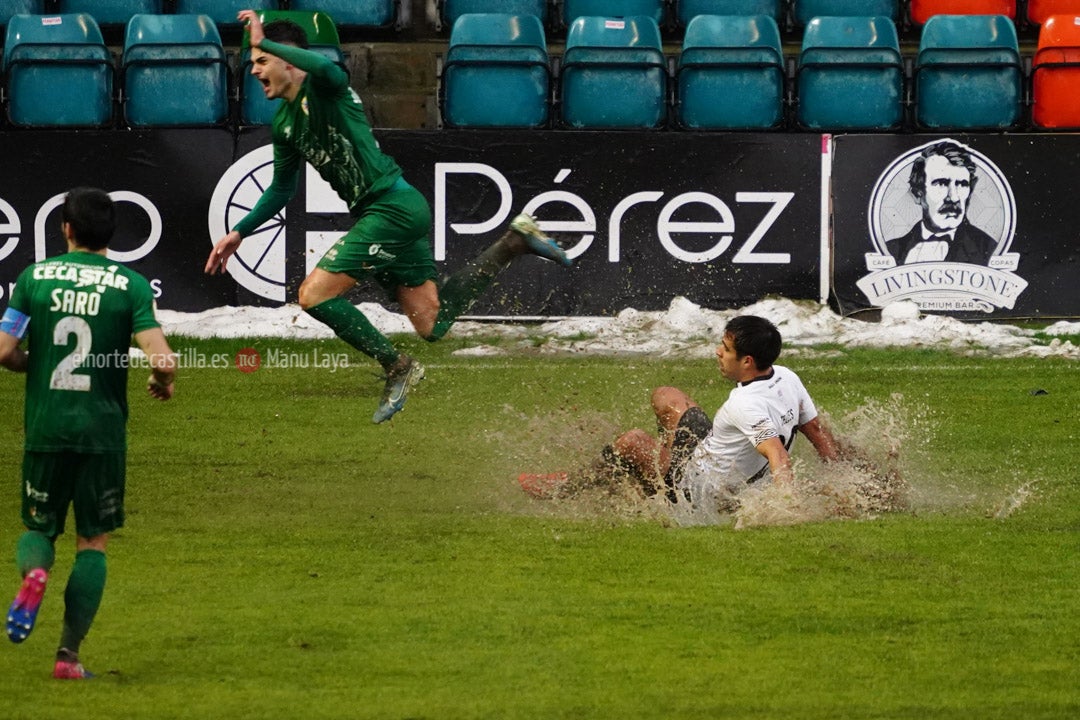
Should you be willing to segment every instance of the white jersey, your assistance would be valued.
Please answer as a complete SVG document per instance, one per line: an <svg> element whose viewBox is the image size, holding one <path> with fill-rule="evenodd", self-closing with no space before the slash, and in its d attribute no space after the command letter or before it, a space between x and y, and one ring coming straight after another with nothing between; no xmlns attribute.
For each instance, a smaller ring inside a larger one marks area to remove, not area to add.
<svg viewBox="0 0 1080 720"><path fill-rule="evenodd" d="M715 416L711 433L698 444L687 461L677 485L686 492L694 505L711 505L719 499L740 492L750 481L766 483L772 479L767 460L756 448L762 442L776 436L789 449L798 427L817 417L816 407L799 377L787 367L775 365L770 376L743 383L734 388Z"/></svg>

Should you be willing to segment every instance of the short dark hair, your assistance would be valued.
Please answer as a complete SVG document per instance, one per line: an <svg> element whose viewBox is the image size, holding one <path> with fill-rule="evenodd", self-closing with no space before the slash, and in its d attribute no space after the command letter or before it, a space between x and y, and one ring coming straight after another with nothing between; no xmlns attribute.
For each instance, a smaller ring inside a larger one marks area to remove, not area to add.
<svg viewBox="0 0 1080 720"><path fill-rule="evenodd" d="M116 214L114 202L105 191L96 188L78 187L68 191L61 210L62 221L70 225L77 245L90 250L99 250L108 246L116 229Z"/></svg>
<svg viewBox="0 0 1080 720"><path fill-rule="evenodd" d="M977 167L969 151L957 142L949 140L943 140L925 148L912 163L909 179L909 190L915 199L921 203L926 191L926 163L928 158L938 155L943 157L953 166L965 168L968 172L970 180L968 185L973 193L977 179Z"/></svg>
<svg viewBox="0 0 1080 720"><path fill-rule="evenodd" d="M265 37L272 41L296 46L305 49L309 47L308 35L301 26L291 20L279 19L266 23L263 28Z"/></svg>
<svg viewBox="0 0 1080 720"><path fill-rule="evenodd" d="M737 358L748 356L753 357L757 370L764 370L772 366L781 353L782 339L780 333L773 323L762 317L750 315L743 315L732 318L725 327L725 334L731 334L733 347Z"/></svg>

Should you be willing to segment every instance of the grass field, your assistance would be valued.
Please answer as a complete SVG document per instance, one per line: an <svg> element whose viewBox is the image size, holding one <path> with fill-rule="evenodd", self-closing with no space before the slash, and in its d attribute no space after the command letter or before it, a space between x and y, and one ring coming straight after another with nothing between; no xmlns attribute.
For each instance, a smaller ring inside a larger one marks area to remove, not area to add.
<svg viewBox="0 0 1080 720"><path fill-rule="evenodd" d="M452 338L437 345L408 345L428 365L428 378L391 425L369 423L381 386L372 365L353 353L340 369L269 367L269 352L290 351L315 363L343 350L337 342L174 340L177 350L232 358L241 347L254 346L265 360L258 372L187 367L173 401L160 405L141 395L142 371L132 374L127 526L111 540L105 601L83 649L84 663L100 677L89 683L60 683L49 679L73 540L65 536L36 631L22 646L0 645L0 719L89 720L100 718L795 718L1023 719L1080 717L1080 430L1080 368L1075 361L963 358L933 351L847 351L785 355L839 429L872 446L897 442L912 491L911 511L870 518L735 528L732 523L684 527L630 504L547 502L527 497L515 483L518 472L558 470L590 458L619 426L651 427L647 391L656 384L684 385L712 413L730 390L710 362L698 360L451 355L463 342ZM0 457L9 475L0 505L0 546L9 558L1 603L18 588L14 566L21 445L22 377L0 374Z"/></svg>

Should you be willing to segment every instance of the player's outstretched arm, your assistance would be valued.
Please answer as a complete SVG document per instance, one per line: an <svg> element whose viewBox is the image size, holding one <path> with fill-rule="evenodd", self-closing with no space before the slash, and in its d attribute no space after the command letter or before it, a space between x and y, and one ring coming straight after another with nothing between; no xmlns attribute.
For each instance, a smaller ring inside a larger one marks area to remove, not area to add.
<svg viewBox="0 0 1080 720"><path fill-rule="evenodd" d="M250 9L245 9L238 12L237 18L242 24L246 23L249 35L249 42L251 47L258 47L264 38L263 26L258 13Z"/></svg>
<svg viewBox="0 0 1080 720"><path fill-rule="evenodd" d="M169 345L161 328L152 328L135 333L136 342L146 355L151 367L151 375L148 381L147 389L149 394L153 397L160 400L168 400L173 396L176 367L177 363L176 356Z"/></svg>
<svg viewBox="0 0 1080 720"><path fill-rule="evenodd" d="M239 232L233 230L217 242L211 252L205 265L204 272L212 275L218 273L225 274L228 258L235 253L240 246L243 238Z"/></svg>

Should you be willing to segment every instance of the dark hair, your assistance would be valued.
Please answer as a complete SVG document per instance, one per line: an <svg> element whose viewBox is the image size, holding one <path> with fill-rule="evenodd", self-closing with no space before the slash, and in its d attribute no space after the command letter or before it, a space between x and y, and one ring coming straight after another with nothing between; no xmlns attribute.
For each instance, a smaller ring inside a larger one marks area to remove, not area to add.
<svg viewBox="0 0 1080 720"><path fill-rule="evenodd" d="M116 223L116 215L114 203L106 192L97 188L77 187L67 193L61 211L62 221L71 225L77 246L92 250L99 250L108 246L115 231Z"/></svg>
<svg viewBox="0 0 1080 720"><path fill-rule="evenodd" d="M782 342L780 331L768 320L758 316L744 315L732 318L725 327L725 334L731 334L733 348L738 358L749 356L754 359L755 367L759 370L764 370L770 367L780 355Z"/></svg>
<svg viewBox="0 0 1080 720"><path fill-rule="evenodd" d="M942 156L953 166L965 168L970 176L969 187L973 193L977 179L977 167L968 150L954 141L944 140L925 148L913 162L909 179L909 189L913 197L921 203L926 192L926 172L925 168L927 159L933 156Z"/></svg>
<svg viewBox="0 0 1080 720"><path fill-rule="evenodd" d="M265 37L272 41L296 46L305 49L309 47L308 35L301 26L291 20L279 19L266 23L263 28Z"/></svg>

